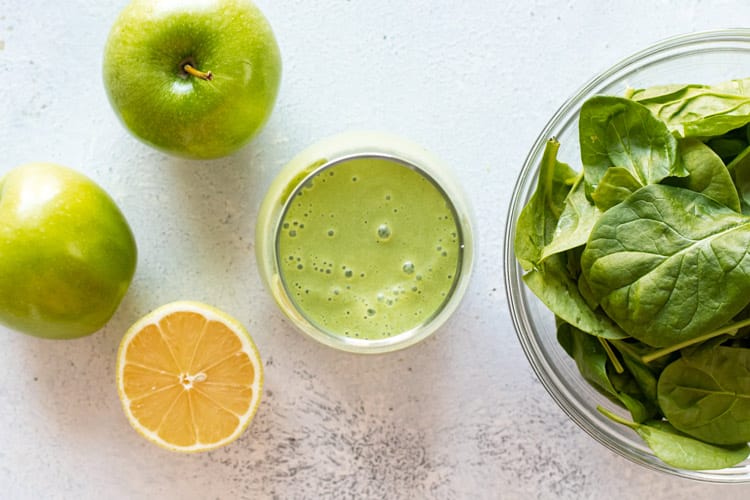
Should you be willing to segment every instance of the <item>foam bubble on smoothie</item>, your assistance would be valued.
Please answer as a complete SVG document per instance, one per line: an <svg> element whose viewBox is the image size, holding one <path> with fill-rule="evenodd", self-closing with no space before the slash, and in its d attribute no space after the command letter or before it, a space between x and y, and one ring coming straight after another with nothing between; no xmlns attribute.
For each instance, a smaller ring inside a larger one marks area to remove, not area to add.
<svg viewBox="0 0 750 500"><path fill-rule="evenodd" d="M382 240L386 240L390 238L391 236L391 231L390 227L386 224L380 224L377 229L377 233L378 237Z"/></svg>

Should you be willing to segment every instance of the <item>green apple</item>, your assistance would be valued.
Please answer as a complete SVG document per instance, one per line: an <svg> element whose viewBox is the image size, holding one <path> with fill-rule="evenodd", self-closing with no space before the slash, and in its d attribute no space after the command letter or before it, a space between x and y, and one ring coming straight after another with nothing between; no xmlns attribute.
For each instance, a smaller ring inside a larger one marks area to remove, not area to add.
<svg viewBox="0 0 750 500"><path fill-rule="evenodd" d="M80 337L97 331L111 318L126 292L134 274L137 256L135 241L127 221L114 202L104 190L87 177L71 169L48 163L36 163L14 168L0 179L0 323L14 330L41 337L58 339Z"/></svg>
<svg viewBox="0 0 750 500"><path fill-rule="evenodd" d="M127 128L136 136L152 146L172 154L192 158L216 158L230 154L251 140L262 128L272 111L281 79L281 62L279 49L270 25L260 10L248 0L134 0L122 11L111 30L105 49L103 67L104 82L111 104Z"/></svg>

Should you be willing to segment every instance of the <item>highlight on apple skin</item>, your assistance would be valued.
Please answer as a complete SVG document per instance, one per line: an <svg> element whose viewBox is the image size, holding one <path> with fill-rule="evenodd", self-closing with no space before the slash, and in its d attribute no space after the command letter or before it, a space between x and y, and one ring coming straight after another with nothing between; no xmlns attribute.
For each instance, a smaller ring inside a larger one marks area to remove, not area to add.
<svg viewBox="0 0 750 500"><path fill-rule="evenodd" d="M101 329L115 313L128 289L135 271L137 259L136 241L126 219L111 197L98 185L86 176L72 169L49 163L34 163L14 168L0 178L0 324L19 332L50 339L69 339L91 334Z"/></svg>
<svg viewBox="0 0 750 500"><path fill-rule="evenodd" d="M169 154L194 159L219 158L235 152L256 136L267 122L275 103L281 79L281 56L272 28L262 12L249 0L133 0L122 11L112 27L104 50L103 81L112 107L127 129L144 142Z"/></svg>

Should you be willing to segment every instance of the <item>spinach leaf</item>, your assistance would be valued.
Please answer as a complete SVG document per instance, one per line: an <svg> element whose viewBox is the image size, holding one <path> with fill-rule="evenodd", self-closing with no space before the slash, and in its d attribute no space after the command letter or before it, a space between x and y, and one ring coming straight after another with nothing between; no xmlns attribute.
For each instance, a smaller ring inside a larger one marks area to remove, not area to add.
<svg viewBox="0 0 750 500"><path fill-rule="evenodd" d="M562 323L558 326L557 335L558 341L575 362L582 376L594 387L611 400L627 409L635 421L641 422L651 417L655 413L656 405L643 403L643 396L639 388L628 374L618 374L613 371L608 357L599 339L588 334L566 323Z"/></svg>
<svg viewBox="0 0 750 500"><path fill-rule="evenodd" d="M728 163L738 156L748 145L747 141L742 138L737 138L724 136L720 136L713 139L708 140L707 145L720 157L723 162Z"/></svg>
<svg viewBox="0 0 750 500"><path fill-rule="evenodd" d="M580 274L578 278L578 286L579 292L586 302L589 307L593 310L596 310L599 306L599 301L597 296L592 291L584 274Z"/></svg>
<svg viewBox="0 0 750 500"><path fill-rule="evenodd" d="M631 338L623 340L611 341L612 345L625 357L627 357L649 368L658 380L658 374L669 364L679 357L679 353L669 353L650 361L644 361L644 357L648 356L659 350L635 339Z"/></svg>
<svg viewBox="0 0 750 500"><path fill-rule="evenodd" d="M748 147L735 158L727 167L733 176L735 185L741 202L742 213L750 215L750 147Z"/></svg>
<svg viewBox="0 0 750 500"><path fill-rule="evenodd" d="M577 280L581 275L581 269L580 260L583 250L583 246L579 246L569 250L564 253L566 265L566 267L568 274L573 280Z"/></svg>
<svg viewBox="0 0 750 500"><path fill-rule="evenodd" d="M540 260L544 259L550 255L566 251L581 246L585 244L594 225L600 214L599 210L587 199L585 192L585 186L582 173L580 174L565 200L564 206L551 240L541 253Z"/></svg>
<svg viewBox="0 0 750 500"><path fill-rule="evenodd" d="M738 212L740 211L740 201L729 171L717 154L702 142L696 139L684 139L679 142L679 150L684 166L689 173L688 177L669 179L665 180L667 184L688 189L701 193Z"/></svg>
<svg viewBox="0 0 750 500"><path fill-rule="evenodd" d="M646 365L639 360L628 356L623 356L622 361L638 386L643 396L648 403L655 408L658 408L658 404L657 389L658 379L655 373ZM658 412L654 410L654 415Z"/></svg>
<svg viewBox="0 0 750 500"><path fill-rule="evenodd" d="M686 435L680 432L667 422L658 420L654 420L641 424L627 421L600 406L598 410L613 421L629 427L641 436L657 457L667 464L680 468L692 470L720 469L730 467L740 463L750 456L750 447L746 444L741 444L730 446L719 446L703 442Z"/></svg>
<svg viewBox="0 0 750 500"><path fill-rule="evenodd" d="M634 421L638 422L642 422L655 417L659 414L659 407L643 393L638 382L634 377L632 373L626 370L621 373L616 372L610 364L607 367L607 373L616 392L618 400L628 409Z"/></svg>
<svg viewBox="0 0 750 500"><path fill-rule="evenodd" d="M718 346L697 351L682 357L665 368L658 381L658 399L664 414L674 427L685 433L707 442L718 444L733 444L750 441L750 349L737 348Z"/></svg>
<svg viewBox="0 0 750 500"><path fill-rule="evenodd" d="M604 310L625 332L651 346L666 347L698 336L727 322L750 302L750 218L740 214L704 195L689 190L662 185L650 185L639 190L620 204L605 212L596 223L581 258L582 271Z"/></svg>
<svg viewBox="0 0 750 500"><path fill-rule="evenodd" d="M591 196L598 208L604 211L623 201L634 192L642 187L640 181L633 177L629 170L623 167L609 167Z"/></svg>
<svg viewBox="0 0 750 500"><path fill-rule="evenodd" d="M529 272L523 276L523 281L536 296L558 317L577 328L595 336L613 339L620 339L628 336L604 314L599 310L595 311L590 308L580 293L576 282L567 272L564 254L554 254L541 263L539 267Z"/></svg>
<svg viewBox="0 0 750 500"><path fill-rule="evenodd" d="M671 85L633 91L630 98L644 105L673 132L679 137L710 137L719 136L750 122L750 79L733 80L713 86L699 85Z"/></svg>
<svg viewBox="0 0 750 500"><path fill-rule="evenodd" d="M574 359L581 374L586 380L614 396L615 392L607 375L606 368L608 358L597 338L587 334L565 322L560 322L557 329L557 340L564 348L570 357Z"/></svg>
<svg viewBox="0 0 750 500"><path fill-rule="evenodd" d="M583 103L579 119L579 134L582 160L585 178L590 192L594 192L611 167L619 167L628 171L633 180L642 186L659 182L669 176L681 177L687 175L687 171L682 167L678 153L676 140L664 123L655 118L647 108L636 102L624 98L605 96L596 96Z"/></svg>
<svg viewBox="0 0 750 500"><path fill-rule="evenodd" d="M551 241L563 208L564 203L576 174L568 165L557 161L556 156L560 146L558 140L550 139L546 146L542 160L540 165L536 189L527 204L519 215L514 242L514 250L516 257L523 269L527 271L533 268L539 261L544 247Z"/></svg>

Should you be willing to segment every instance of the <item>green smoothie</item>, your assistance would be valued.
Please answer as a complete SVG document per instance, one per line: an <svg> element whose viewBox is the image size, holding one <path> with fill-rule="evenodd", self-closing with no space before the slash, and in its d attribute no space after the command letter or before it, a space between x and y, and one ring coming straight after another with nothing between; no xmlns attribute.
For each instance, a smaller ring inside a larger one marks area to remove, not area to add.
<svg viewBox="0 0 750 500"><path fill-rule="evenodd" d="M453 291L461 267L463 247L454 209L442 191L422 173L392 160L378 157L362 157L343 161L320 171L300 188L290 201L280 223L277 247L279 273L292 302L299 312L319 328L337 335L373 340L387 338L410 330L423 324L438 313Z"/></svg>

